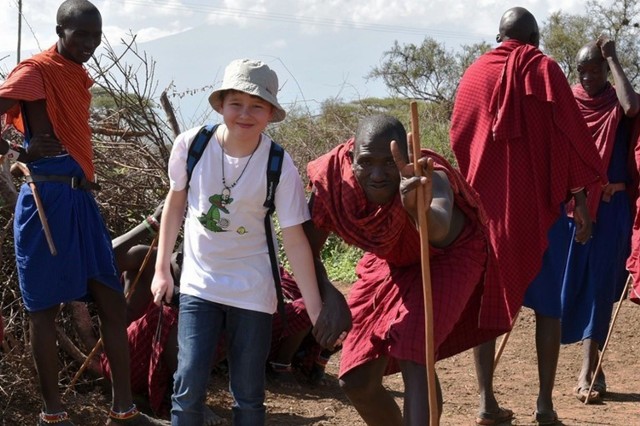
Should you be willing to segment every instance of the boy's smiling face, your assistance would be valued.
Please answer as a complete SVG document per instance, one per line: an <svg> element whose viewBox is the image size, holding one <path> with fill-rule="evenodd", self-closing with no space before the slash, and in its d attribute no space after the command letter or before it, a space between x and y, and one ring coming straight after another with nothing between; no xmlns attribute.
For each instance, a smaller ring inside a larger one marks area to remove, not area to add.
<svg viewBox="0 0 640 426"><path fill-rule="evenodd" d="M270 121L273 115L273 106L268 102L259 97L235 90L231 90L224 94L221 111L224 121L230 133L243 140L255 140L264 130Z"/></svg>

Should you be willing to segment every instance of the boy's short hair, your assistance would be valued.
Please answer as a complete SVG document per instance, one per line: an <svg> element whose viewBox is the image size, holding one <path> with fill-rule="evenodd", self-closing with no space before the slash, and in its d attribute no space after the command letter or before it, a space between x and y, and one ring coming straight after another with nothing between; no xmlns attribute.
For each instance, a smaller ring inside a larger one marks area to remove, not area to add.
<svg viewBox="0 0 640 426"><path fill-rule="evenodd" d="M261 61L246 59L238 59L233 61L226 67L222 85L210 95L209 101L215 111L220 113L221 111L223 96L223 92L230 90L234 90L246 93L253 96L256 96L270 103L274 108L271 122L278 122L284 120L287 114L277 101L278 83L277 74Z"/></svg>

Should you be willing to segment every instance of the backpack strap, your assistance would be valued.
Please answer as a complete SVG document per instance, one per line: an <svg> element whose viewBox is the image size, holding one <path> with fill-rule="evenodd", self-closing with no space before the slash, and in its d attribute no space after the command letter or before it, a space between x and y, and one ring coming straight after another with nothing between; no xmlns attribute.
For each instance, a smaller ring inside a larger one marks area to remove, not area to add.
<svg viewBox="0 0 640 426"><path fill-rule="evenodd" d="M284 149L278 144L272 141L269 153L267 169L267 189L265 201L262 205L267 208L264 220L265 231L273 278L275 285L278 304L278 311L285 327L287 325L283 294L282 291L280 273L276 247L275 246L271 224L271 216L275 210L275 194L280 178L284 156ZM198 163L211 138L219 125L203 125L194 138L189 147L186 165L187 173L187 182L190 182L195 165Z"/></svg>
<svg viewBox="0 0 640 426"><path fill-rule="evenodd" d="M210 124L202 126L194 138L189 147L186 165L187 173L187 186L189 185L195 166L202 156L211 138L215 132L219 124L213 125Z"/></svg>
<svg viewBox="0 0 640 426"><path fill-rule="evenodd" d="M264 206L268 208L264 220L264 225L273 278L275 286L278 304L278 311L283 324L286 328L287 323L284 300L282 290L280 272L277 254L272 231L271 216L275 209L275 192L280 179L284 155L284 149L278 144L272 141L269 153L267 172L267 191Z"/></svg>

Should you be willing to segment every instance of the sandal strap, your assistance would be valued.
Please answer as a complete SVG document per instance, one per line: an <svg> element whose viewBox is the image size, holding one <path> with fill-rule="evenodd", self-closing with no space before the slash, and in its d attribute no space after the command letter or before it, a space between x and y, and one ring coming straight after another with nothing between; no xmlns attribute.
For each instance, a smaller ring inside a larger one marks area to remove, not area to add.
<svg viewBox="0 0 640 426"><path fill-rule="evenodd" d="M286 373L293 372L293 369L291 363L286 364L282 363L273 362L269 362L270 365L272 370L277 373Z"/></svg>
<svg viewBox="0 0 640 426"><path fill-rule="evenodd" d="M130 408L130 409L125 412L119 413L121 412L117 412L112 409L110 410L109 417L115 420L128 420L133 418L139 415L140 413L135 404Z"/></svg>
<svg viewBox="0 0 640 426"><path fill-rule="evenodd" d="M47 424L53 424L60 423L71 419L66 411L62 411L62 412L51 414L43 412L39 413L39 417L41 421Z"/></svg>

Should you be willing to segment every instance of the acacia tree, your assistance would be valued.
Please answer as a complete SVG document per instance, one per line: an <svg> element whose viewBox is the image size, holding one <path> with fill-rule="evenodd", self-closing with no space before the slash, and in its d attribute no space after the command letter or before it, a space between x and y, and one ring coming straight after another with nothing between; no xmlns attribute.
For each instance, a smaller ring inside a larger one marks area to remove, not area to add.
<svg viewBox="0 0 640 426"><path fill-rule="evenodd" d="M439 104L443 104L450 109L460 79L465 69L480 55L490 49L490 45L486 41L472 45L464 45L458 53L446 49L445 45L430 37L426 37L420 46L412 43L400 45L396 40L391 49L384 53L380 65L373 67L366 78L381 78L392 93L398 96L413 99L419 99Z"/></svg>
<svg viewBox="0 0 640 426"><path fill-rule="evenodd" d="M640 6L636 0L614 0L612 4L608 6L594 0L589 0L586 4L584 15L572 15L560 11L553 13L541 28L541 42L544 51L556 60L572 83L577 81L575 69L575 56L579 49L587 42L596 40L600 34L605 34L615 41L619 59L629 79L633 83L637 81L640 75Z"/></svg>

